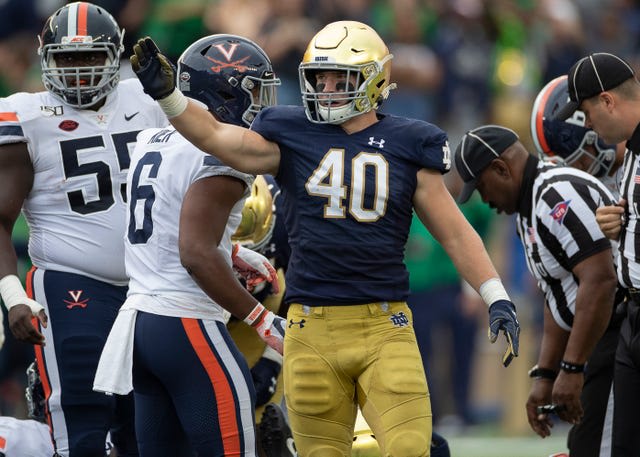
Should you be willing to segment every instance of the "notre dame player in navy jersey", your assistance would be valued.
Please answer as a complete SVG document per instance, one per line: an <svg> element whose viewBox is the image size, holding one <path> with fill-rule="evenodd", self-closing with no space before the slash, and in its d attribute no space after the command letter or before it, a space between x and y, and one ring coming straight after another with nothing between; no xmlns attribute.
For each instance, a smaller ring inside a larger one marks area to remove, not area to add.
<svg viewBox="0 0 640 457"><path fill-rule="evenodd" d="M348 456L353 442L353 430L358 405L378 440L383 456L425 456L430 452L431 413L427 383L412 325L411 312L407 305L408 277L402 259L413 208L450 255L462 276L481 294L489 306L490 336L494 342L502 329L508 341L505 365L517 354L519 328L513 303L504 289L480 239L462 215L444 185L442 174L450 169L450 153L445 132L426 122L378 114L376 108L390 93L391 54L374 29L357 21L337 21L326 26L311 40L300 66L300 84L305 108L275 107L260 112L249 130L222 125L174 87L175 71L150 38L141 39L135 46L131 64L147 93L157 100L176 129L203 151L209 152L236 169L246 172L273 174L280 187L291 251L285 300L288 308L284 355L284 389L291 427L299 456ZM227 49L227 65L239 65L232 48ZM178 74L180 89L189 84Z"/></svg>
<svg viewBox="0 0 640 457"><path fill-rule="evenodd" d="M392 116L384 116L367 129L347 136L339 125L310 124L302 107L277 107L266 112L254 121L252 129L279 145L282 158L277 178L283 189L294 189L299 182L303 182L307 191L294 200L283 193L284 214L288 227L294 227L289 234L292 246L292 251L287 278L287 301L312 306L361 303L383 300L394 301L408 295L408 274L403 263L403 255L412 215L412 199L416 186L417 172L423 168L446 172L450 164L442 149L446 141L446 134L434 125ZM361 194L353 194L348 208L340 194L343 185L347 184L361 188ZM316 220L319 214L332 223L317 224ZM330 267L320 270L328 274L317 275L318 266ZM300 142L300 132L304 132L305 142Z"/></svg>

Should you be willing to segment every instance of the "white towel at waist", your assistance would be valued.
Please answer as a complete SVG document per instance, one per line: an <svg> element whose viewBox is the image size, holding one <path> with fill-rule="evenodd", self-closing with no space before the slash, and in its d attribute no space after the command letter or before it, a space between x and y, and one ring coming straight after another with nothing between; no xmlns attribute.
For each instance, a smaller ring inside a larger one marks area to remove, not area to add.
<svg viewBox="0 0 640 457"><path fill-rule="evenodd" d="M127 307L125 303L120 309L106 342L101 355L94 380L93 391L125 395L133 390L132 375L134 338L137 309Z"/></svg>

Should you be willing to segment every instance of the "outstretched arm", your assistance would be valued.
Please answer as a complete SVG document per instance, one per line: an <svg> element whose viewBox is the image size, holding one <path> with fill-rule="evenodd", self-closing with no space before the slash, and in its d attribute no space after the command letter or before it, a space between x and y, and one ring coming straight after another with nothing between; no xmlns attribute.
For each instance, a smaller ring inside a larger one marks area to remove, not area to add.
<svg viewBox="0 0 640 457"><path fill-rule="evenodd" d="M509 298L492 263L480 237L463 215L445 186L443 177L438 171L423 169L418 172L418 185L413 200L416 213L425 226L443 247L453 262L461 276L480 294L489 308L489 337L491 342L495 342L501 329L504 332L508 346L502 362L506 367L518 353L520 327L516 317L515 307Z"/></svg>
<svg viewBox="0 0 640 457"><path fill-rule="evenodd" d="M228 165L240 171L253 174L277 174L280 156L278 145L265 139L257 133L245 128L220 122L208 111L199 104L189 100L175 87L176 75L175 67L160 51L152 39L147 37L139 40L133 47L134 54L130 57L132 68L138 77L146 93L156 100L164 111L174 127L193 144L203 151L215 156Z"/></svg>

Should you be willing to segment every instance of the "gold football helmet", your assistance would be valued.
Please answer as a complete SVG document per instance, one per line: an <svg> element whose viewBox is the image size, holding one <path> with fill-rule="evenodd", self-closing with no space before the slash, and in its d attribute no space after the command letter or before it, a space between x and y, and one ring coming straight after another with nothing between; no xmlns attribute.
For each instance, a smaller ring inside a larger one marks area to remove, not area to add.
<svg viewBox="0 0 640 457"><path fill-rule="evenodd" d="M388 97L390 90L396 86L390 83L390 73L392 56L384 42L374 30L366 24L354 21L337 21L329 24L316 34L309 44L299 67L299 77L302 97L309 120L315 123L339 124L349 119L377 108L382 101ZM322 84L317 84L316 75L320 71L338 71L347 73L343 92L322 93Z"/></svg>
<svg viewBox="0 0 640 457"><path fill-rule="evenodd" d="M232 241L239 243L244 247L261 253L264 248L270 242L275 224L275 210L273 202L273 198L267 182L263 176L258 175L254 181L251 191L251 195L246 199L242 212L242 219L236 231L232 236Z"/></svg>

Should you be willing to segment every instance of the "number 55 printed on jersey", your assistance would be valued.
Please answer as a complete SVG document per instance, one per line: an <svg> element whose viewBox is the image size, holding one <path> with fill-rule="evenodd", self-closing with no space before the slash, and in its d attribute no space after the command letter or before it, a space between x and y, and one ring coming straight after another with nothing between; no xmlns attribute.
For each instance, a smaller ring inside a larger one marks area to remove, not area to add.
<svg viewBox="0 0 640 457"><path fill-rule="evenodd" d="M346 214L345 201L348 197L348 211L358 222L374 222L384 216L389 194L388 182L389 178L388 163L381 154L361 152L352 159L351 170L352 170L350 195L347 197L347 187L344 183L344 176L345 170L343 149L330 149L304 185L309 194L326 198L327 202L324 208L324 218L344 218ZM373 203L371 208L365 208L365 190L373 191ZM372 170L373 179L367 179L367 169ZM371 185L373 189L366 188Z"/></svg>
<svg viewBox="0 0 640 457"><path fill-rule="evenodd" d="M102 135L74 139L60 142L60 148L65 179L70 182L77 178L79 189L67 192L70 209L74 212L85 215L107 210L112 207L115 202L114 192L119 192L113 187L112 170L109 164L103 161L95 161L87 162L81 160L81 152L86 151L98 151L103 150L108 153L115 149L120 173L127 170L130 164L129 145L135 143L139 130L112 134L110 138L113 144L113 148L108 148ZM126 202L126 183L120 183L120 194L123 202ZM89 184L86 177L95 175L95 184ZM90 194L97 194L97 199L89 199Z"/></svg>

